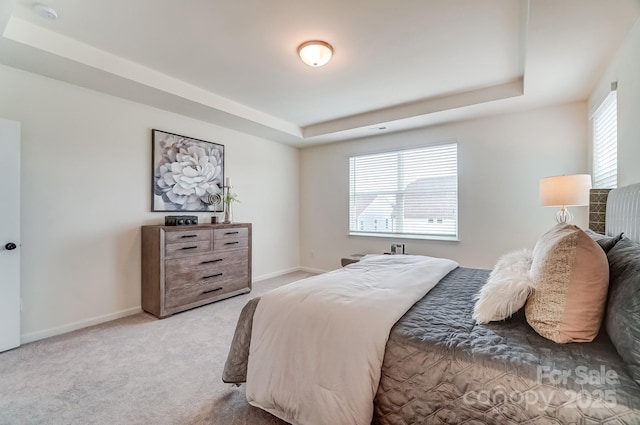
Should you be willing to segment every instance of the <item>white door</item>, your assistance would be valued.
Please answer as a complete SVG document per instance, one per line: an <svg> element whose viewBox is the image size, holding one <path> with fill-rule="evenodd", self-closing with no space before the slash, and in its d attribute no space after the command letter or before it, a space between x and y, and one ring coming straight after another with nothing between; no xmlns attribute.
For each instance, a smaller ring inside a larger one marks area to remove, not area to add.
<svg viewBox="0 0 640 425"><path fill-rule="evenodd" d="M0 352L20 346L20 123L0 118L0 281Z"/></svg>

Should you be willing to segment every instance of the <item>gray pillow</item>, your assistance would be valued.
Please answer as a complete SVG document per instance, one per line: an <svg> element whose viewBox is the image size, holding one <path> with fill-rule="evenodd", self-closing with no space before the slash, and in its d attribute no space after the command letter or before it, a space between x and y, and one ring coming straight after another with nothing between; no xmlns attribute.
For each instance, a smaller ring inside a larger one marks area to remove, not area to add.
<svg viewBox="0 0 640 425"><path fill-rule="evenodd" d="M605 253L609 252L613 246L622 239L624 233L620 233L619 235L611 237L595 232L590 229L586 229L585 232L595 241L601 246Z"/></svg>
<svg viewBox="0 0 640 425"><path fill-rule="evenodd" d="M630 374L635 381L640 385L640 244L634 243L627 238L623 238L607 253L610 269L610 280L609 297L605 319L607 332L614 346L625 363Z"/></svg>

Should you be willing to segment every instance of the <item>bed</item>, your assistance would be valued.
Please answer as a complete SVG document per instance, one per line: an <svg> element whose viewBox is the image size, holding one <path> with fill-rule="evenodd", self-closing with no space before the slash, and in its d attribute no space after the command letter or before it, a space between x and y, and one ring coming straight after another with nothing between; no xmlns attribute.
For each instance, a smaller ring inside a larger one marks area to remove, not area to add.
<svg viewBox="0 0 640 425"><path fill-rule="evenodd" d="M389 332L372 409L372 423L396 425L413 424L636 424L640 423L640 386L626 358L621 357L604 328L592 343L557 344L538 335L527 323L522 310L504 322L479 325L473 320L474 296L486 281L490 271L458 267L450 272L395 323ZM635 243L640 242L640 184L613 190L606 201L606 234L613 235L623 231ZM242 383L246 380L254 314L261 300L255 298L247 304L241 314L223 375L223 381L231 383ZM303 423L326 423L320 418Z"/></svg>

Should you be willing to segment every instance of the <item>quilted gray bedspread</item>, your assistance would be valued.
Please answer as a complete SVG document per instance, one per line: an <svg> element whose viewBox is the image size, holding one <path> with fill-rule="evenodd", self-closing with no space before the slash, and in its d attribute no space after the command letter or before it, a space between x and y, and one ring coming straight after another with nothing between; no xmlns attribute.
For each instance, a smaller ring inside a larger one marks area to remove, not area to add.
<svg viewBox="0 0 640 425"><path fill-rule="evenodd" d="M640 424L640 387L628 375L624 365L605 334L588 344L556 344L537 335L529 326L521 313L504 322L478 326L472 318L473 298L487 278L489 270L458 268L450 273L432 290L406 313L391 330L382 367L381 378L374 405L374 423L395 425L416 424L467 424L471 425L508 424L572 424L581 425L604 424ZM246 305L240 317L223 375L224 382L240 383L245 381L253 313L260 299L254 299Z"/></svg>

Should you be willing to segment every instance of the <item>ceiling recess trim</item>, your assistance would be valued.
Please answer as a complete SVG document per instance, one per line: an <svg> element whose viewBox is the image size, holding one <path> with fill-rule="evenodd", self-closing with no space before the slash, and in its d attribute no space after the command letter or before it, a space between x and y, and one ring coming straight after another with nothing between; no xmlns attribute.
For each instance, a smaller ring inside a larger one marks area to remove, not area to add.
<svg viewBox="0 0 640 425"><path fill-rule="evenodd" d="M374 125L382 123L387 123L423 115L475 105L492 101L500 100L523 95L524 90L522 77L515 81L460 93L431 98L394 106L347 117L307 126L303 128L303 134L305 138L329 134L359 128L369 128Z"/></svg>
<svg viewBox="0 0 640 425"><path fill-rule="evenodd" d="M243 105L152 69L70 38L15 17L11 17L3 35L7 39L71 60L80 64L103 70L115 75L152 88L196 102L237 116L294 136L301 137L301 131L299 127L293 124Z"/></svg>
<svg viewBox="0 0 640 425"><path fill-rule="evenodd" d="M427 98L301 127L293 123L244 105L163 73L11 15L15 0L4 0L0 5L0 63L119 97L272 140L296 146L302 146L371 135L369 127L392 123L389 130L399 131L417 127L448 111L461 110L481 104L524 95L526 50L530 0L520 0L519 49L517 58L520 76L515 80L476 89Z"/></svg>

